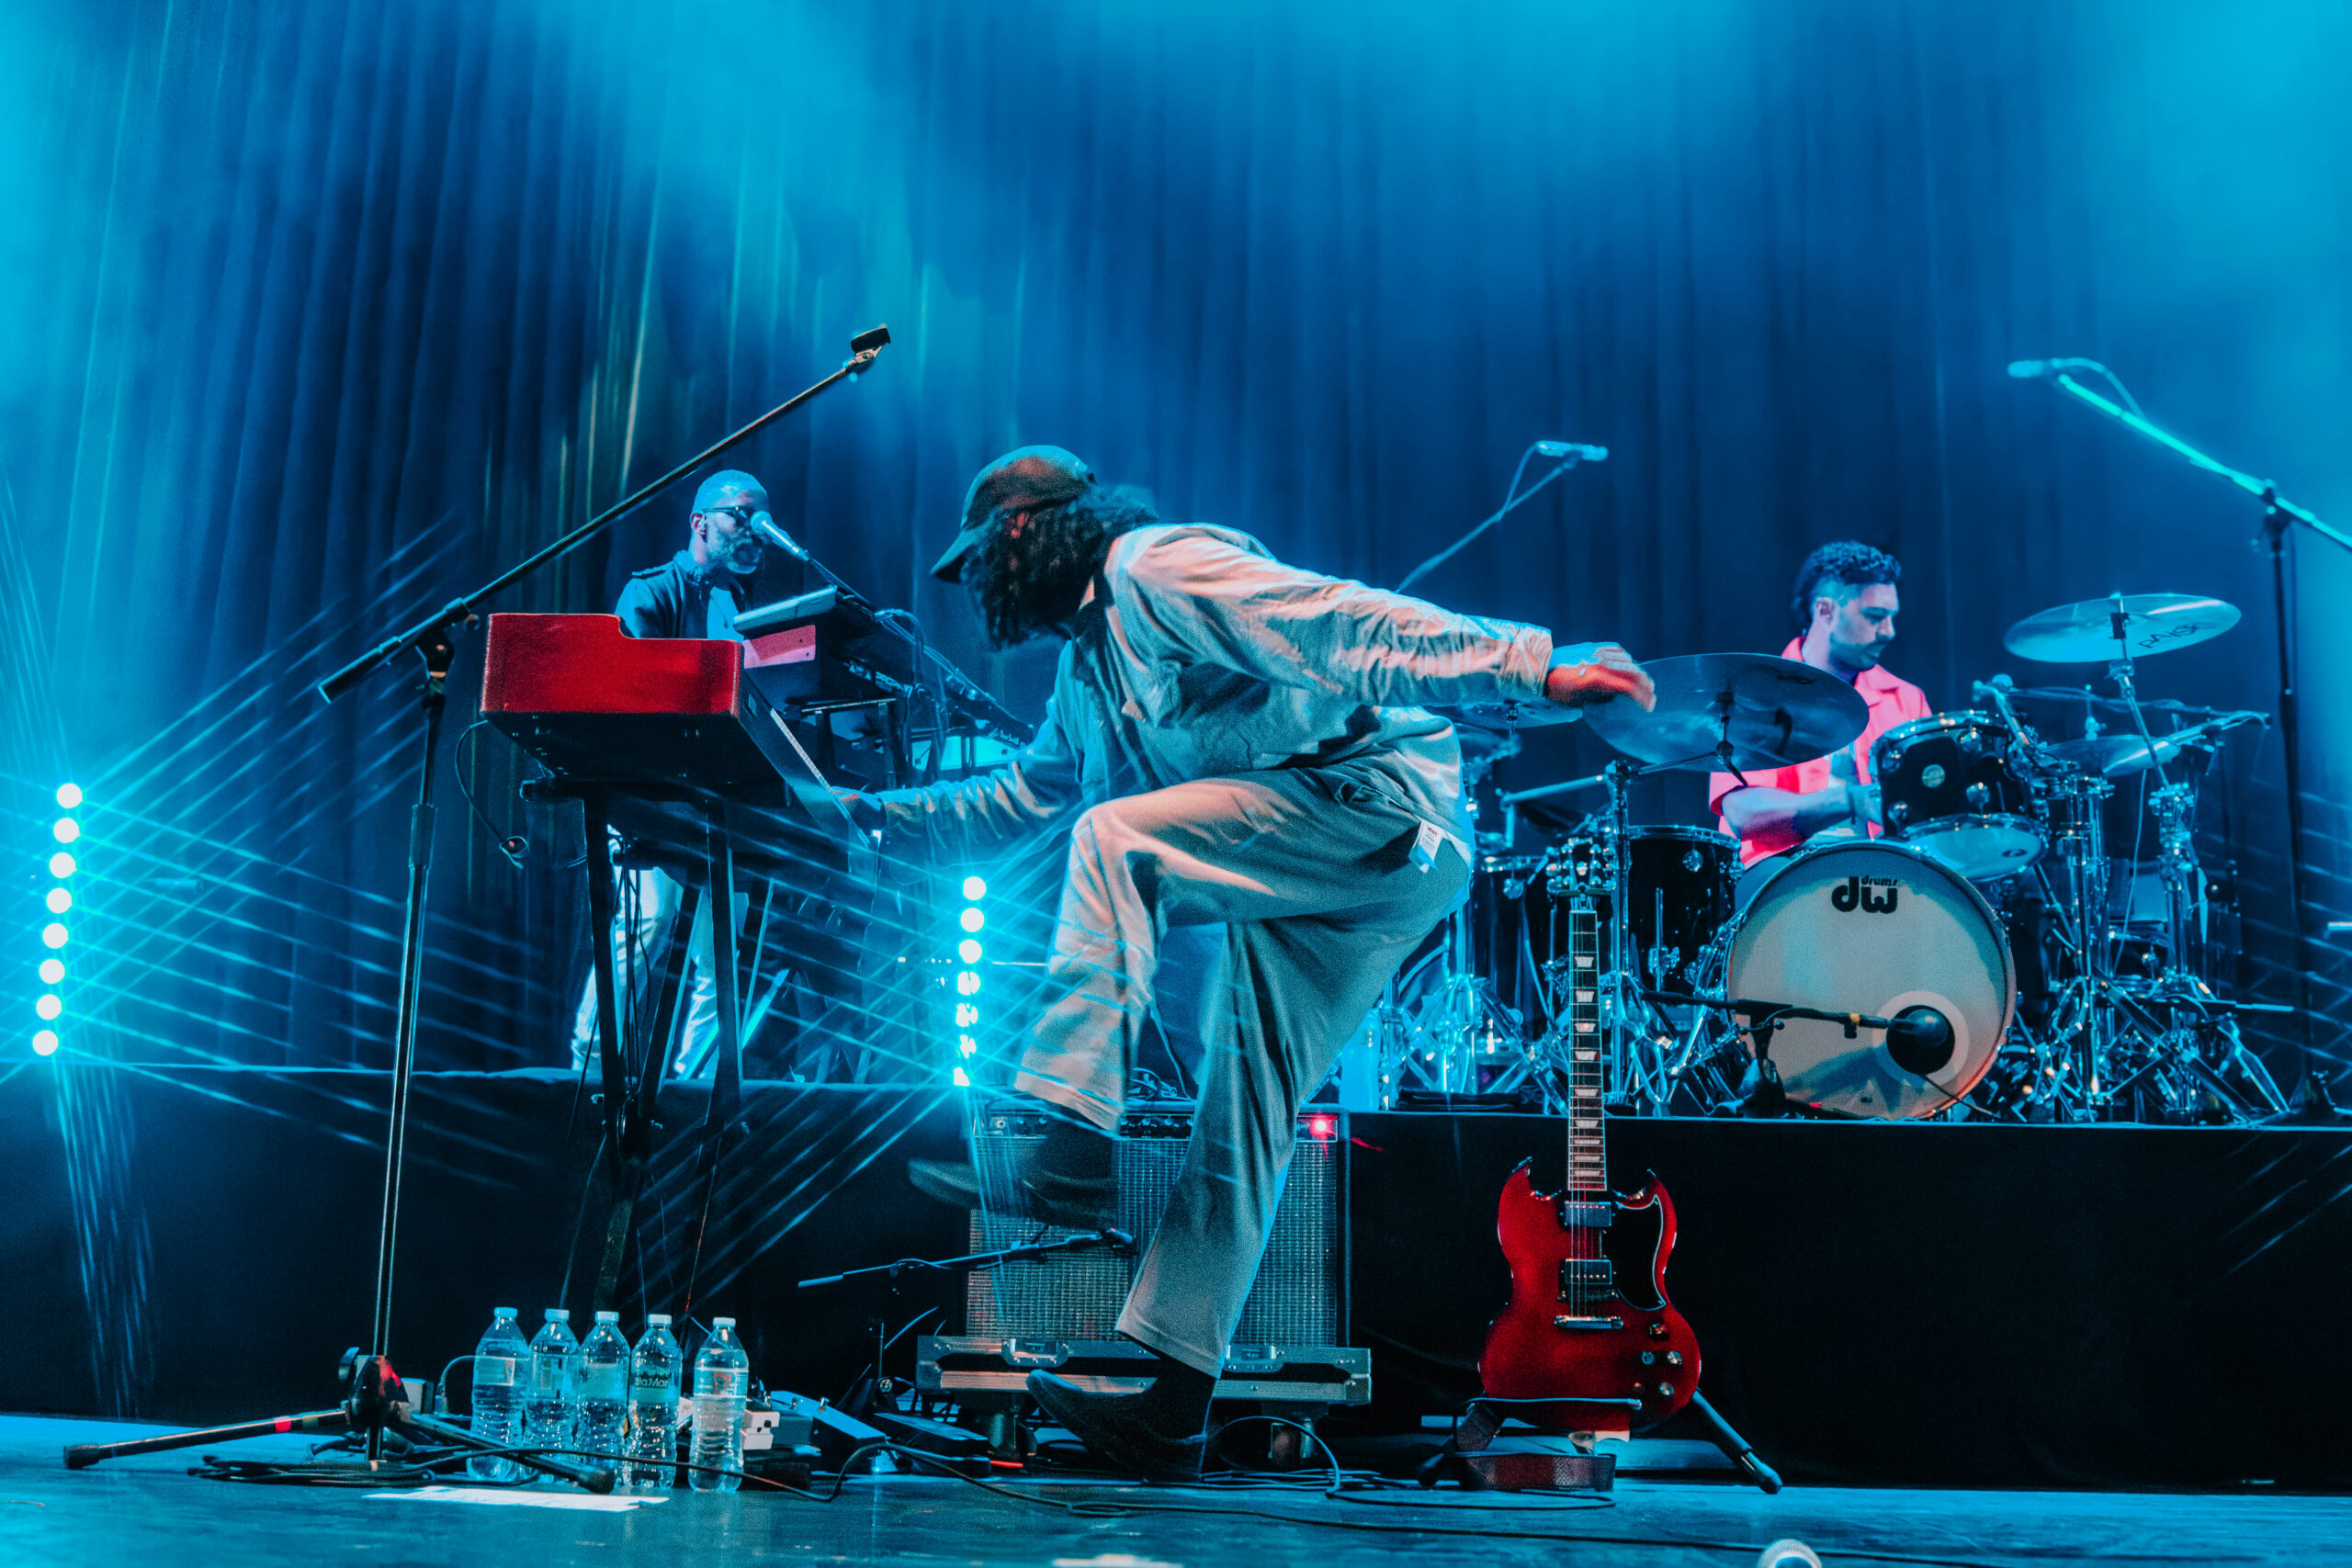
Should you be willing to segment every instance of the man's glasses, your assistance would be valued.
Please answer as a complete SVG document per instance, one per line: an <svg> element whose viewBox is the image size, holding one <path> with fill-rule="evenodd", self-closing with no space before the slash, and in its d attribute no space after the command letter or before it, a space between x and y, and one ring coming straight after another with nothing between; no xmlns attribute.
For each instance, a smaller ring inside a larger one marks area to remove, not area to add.
<svg viewBox="0 0 2352 1568"><path fill-rule="evenodd" d="M733 517L739 525L748 525L760 509L743 505L703 508L705 515L728 515Z"/></svg>

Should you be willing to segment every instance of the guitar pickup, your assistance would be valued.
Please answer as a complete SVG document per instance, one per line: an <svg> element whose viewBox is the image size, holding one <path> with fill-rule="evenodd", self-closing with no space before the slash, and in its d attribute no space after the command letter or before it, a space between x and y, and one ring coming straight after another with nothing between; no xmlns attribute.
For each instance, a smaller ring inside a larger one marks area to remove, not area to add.
<svg viewBox="0 0 2352 1568"><path fill-rule="evenodd" d="M1559 1222L1562 1228L1606 1228L1613 1223L1615 1206L1612 1202L1563 1201L1558 1205Z"/></svg>
<svg viewBox="0 0 2352 1568"><path fill-rule="evenodd" d="M1614 1290L1612 1263L1605 1258L1589 1259L1577 1258L1564 1259L1560 1266L1560 1296L1564 1301L1578 1293L1589 1295L1611 1292Z"/></svg>
<svg viewBox="0 0 2352 1568"><path fill-rule="evenodd" d="M1555 1328L1573 1330L1608 1331L1623 1328L1624 1321L1622 1316L1574 1315L1555 1315L1554 1324ZM1612 1403L1635 1403L1632 1402L1608 1402Z"/></svg>

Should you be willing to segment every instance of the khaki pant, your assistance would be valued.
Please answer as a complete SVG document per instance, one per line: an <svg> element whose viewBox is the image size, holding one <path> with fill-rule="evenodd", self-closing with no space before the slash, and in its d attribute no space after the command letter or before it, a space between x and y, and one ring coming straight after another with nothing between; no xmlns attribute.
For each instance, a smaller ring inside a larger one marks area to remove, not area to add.
<svg viewBox="0 0 2352 1568"><path fill-rule="evenodd" d="M1169 927L1223 923L1227 932L1203 1008L1205 1058L1192 1138L1166 1212L1118 1322L1121 1332L1195 1369L1216 1374L1253 1281L1293 1152L1296 1114L1406 955L1457 902L1469 873L1462 854L1397 801L1399 791L1375 760L1210 778L1109 802L1088 810L1074 829L1040 1018L1033 1027L1015 1089L1063 1105L1107 1129L1117 1122L1139 1027L1151 1004L1161 936Z"/></svg>

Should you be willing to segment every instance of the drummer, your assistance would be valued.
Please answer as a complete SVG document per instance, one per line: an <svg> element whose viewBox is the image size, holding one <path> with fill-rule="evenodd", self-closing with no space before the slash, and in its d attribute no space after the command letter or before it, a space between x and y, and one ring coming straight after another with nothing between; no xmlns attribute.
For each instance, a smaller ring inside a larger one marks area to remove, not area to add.
<svg viewBox="0 0 2352 1568"><path fill-rule="evenodd" d="M1868 723L1858 739L1843 750L1796 765L1747 772L1747 784L1729 772L1711 774L1710 807L1739 841L1743 867L1789 852L1818 838L1875 836L1880 830L1879 805L1869 759L1877 738L1899 725L1931 715L1924 691L1883 668L1882 659L1895 635L1901 564L1895 558L1865 543L1841 540L1823 545L1807 557L1795 579L1791 611L1801 630L1781 653L1851 682L1868 706ZM1754 888L1762 879L1747 874L1742 886Z"/></svg>

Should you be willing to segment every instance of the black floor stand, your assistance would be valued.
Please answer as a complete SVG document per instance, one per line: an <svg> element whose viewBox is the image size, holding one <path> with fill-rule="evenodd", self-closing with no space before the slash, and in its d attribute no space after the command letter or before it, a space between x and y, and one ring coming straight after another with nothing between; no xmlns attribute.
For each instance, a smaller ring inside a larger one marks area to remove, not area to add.
<svg viewBox="0 0 2352 1568"><path fill-rule="evenodd" d="M352 1393L343 1404L326 1409L109 1444L77 1444L63 1450L67 1469L84 1469L107 1459L282 1434L317 1435L364 1433L370 1454L369 1469L385 1465L379 1455L387 1434L395 1432L421 1446L435 1444L494 1454L578 1484L599 1495L612 1492L615 1472L506 1448L479 1437L464 1427L415 1412L408 1403L404 1387L382 1357L353 1355L345 1363L353 1368Z"/></svg>

